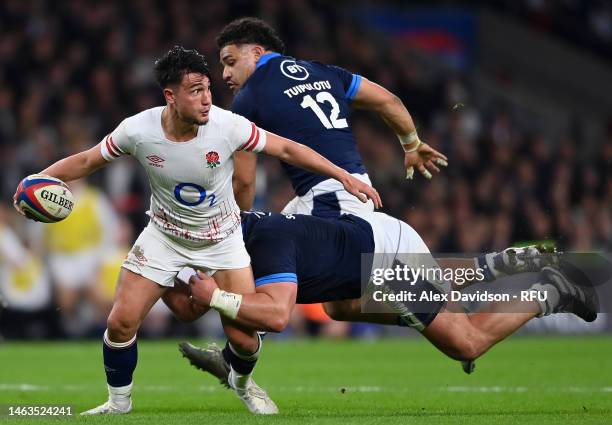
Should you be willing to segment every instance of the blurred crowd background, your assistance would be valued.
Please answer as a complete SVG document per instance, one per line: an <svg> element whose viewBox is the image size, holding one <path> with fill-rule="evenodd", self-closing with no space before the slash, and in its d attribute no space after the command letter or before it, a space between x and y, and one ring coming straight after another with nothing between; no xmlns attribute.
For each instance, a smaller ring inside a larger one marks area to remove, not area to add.
<svg viewBox="0 0 612 425"><path fill-rule="evenodd" d="M612 249L612 115L604 93L607 82L590 76L612 75L612 7L608 1L559 0L476 1L465 7L462 2L214 0L204 1L35 1L5 0L0 3L0 190L0 292L5 308L0 310L0 333L7 337L41 338L94 336L104 329L120 264L138 233L146 225L149 190L146 176L135 160L123 160L74 185L77 205L69 220L52 226L32 223L12 212L11 197L20 179L69 154L94 146L125 117L164 102L151 74L153 61L175 43L197 49L208 57L213 75L213 102L229 108L232 94L222 81L214 39L222 27L236 17L254 15L269 21L285 40L287 55L339 65L381 84L401 98L417 122L421 138L449 156L450 166L431 181L406 181L402 151L395 137L376 116L355 111L351 121L369 173L385 204L385 212L407 221L421 234L433 252L473 253L502 249L516 242L554 240L561 249L583 251ZM278 161L259 157L256 209L279 211L294 195ZM379 335L383 328L327 322L315 307L297 311L292 327L292 334L319 332L332 336L351 334ZM143 335L216 334L220 330L214 315L191 327L176 323L163 306L156 306L145 326ZM515 45L523 63L511 58L495 40L496 31L523 36L527 45ZM583 330L566 318L543 328ZM580 62L538 69L536 64L562 62L565 54ZM584 76L574 74L570 65L594 71ZM539 52L532 50L541 43L549 49Z"/></svg>

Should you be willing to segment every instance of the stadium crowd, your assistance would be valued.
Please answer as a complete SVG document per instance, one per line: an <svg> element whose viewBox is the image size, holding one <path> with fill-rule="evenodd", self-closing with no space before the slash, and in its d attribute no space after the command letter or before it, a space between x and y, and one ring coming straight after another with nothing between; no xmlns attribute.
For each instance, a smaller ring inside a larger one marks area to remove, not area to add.
<svg viewBox="0 0 612 425"><path fill-rule="evenodd" d="M154 83L151 71L154 59L174 43L196 48L209 58L213 77L213 103L228 108L232 96L222 80L214 38L226 22L240 15L258 15L277 28L286 42L288 55L341 65L388 88L402 99L415 118L422 138L450 158L449 168L429 182L419 177L406 182L400 145L382 122L356 112L352 119L355 134L374 185L379 189L387 212L408 222L421 234L433 252L473 252L500 249L518 241L553 240L564 250L612 249L612 120L606 138L587 144L571 132L562 137L553 137L532 117L531 121L501 99L487 98L475 91L469 72L433 72L418 53L381 36L364 31L344 11L343 3L325 7L321 1L187 1L159 2L151 0L88 2L73 0L59 2L6 0L0 4L0 149L2 153L0 226L1 294L19 308L0 314L0 332L11 335L10 325L31 310L41 312L42 322L27 330L12 329L27 336L81 335L89 329L69 329L76 314L87 314L92 324L106 316L118 267L134 237L147 221L148 189L143 172L135 161L123 160L81 184L91 203L80 221L55 232L26 221L12 212L11 197L20 179L41 169L64 155L95 144L127 116L163 102L159 89ZM279 211L294 194L276 159L260 159L256 208ZM100 271L64 277L56 269L71 270L57 265L75 258L79 266ZM50 305L61 305L60 329L48 330L49 317L56 315ZM78 311L83 288L96 288L85 293L91 301L89 314ZM151 334L168 332L162 312L159 320L151 325Z"/></svg>
<svg viewBox="0 0 612 425"><path fill-rule="evenodd" d="M522 19L535 29L544 32L551 32L570 43L598 54L609 61L612 54L612 4L605 0L592 0L588 1L572 0L523 0L517 1L507 0L492 2L480 2L505 13L510 13Z"/></svg>

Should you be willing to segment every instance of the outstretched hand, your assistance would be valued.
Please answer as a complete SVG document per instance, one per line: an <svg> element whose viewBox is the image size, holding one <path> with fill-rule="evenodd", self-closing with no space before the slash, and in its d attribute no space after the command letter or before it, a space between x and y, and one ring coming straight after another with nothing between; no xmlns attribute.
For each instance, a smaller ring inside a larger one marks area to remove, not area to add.
<svg viewBox="0 0 612 425"><path fill-rule="evenodd" d="M357 197L361 202L366 203L368 199L372 200L376 209L381 208L382 204L381 198L376 189L364 182L349 174L348 174L347 178L342 181L343 185L346 191Z"/></svg>
<svg viewBox="0 0 612 425"><path fill-rule="evenodd" d="M412 179L414 175L414 168L416 167L423 176L428 179L432 178L432 172L439 173L441 169L437 166L447 167L448 163L448 158L444 155L425 143L420 143L417 149L411 152L406 152L405 155L404 164L407 172L406 177L408 179Z"/></svg>

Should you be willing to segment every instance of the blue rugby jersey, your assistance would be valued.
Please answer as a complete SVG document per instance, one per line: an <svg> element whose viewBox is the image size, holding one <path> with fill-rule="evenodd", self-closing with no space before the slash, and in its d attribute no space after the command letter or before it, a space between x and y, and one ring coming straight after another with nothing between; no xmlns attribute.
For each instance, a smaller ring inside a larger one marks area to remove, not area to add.
<svg viewBox="0 0 612 425"><path fill-rule="evenodd" d="M311 61L304 61L274 53L262 55L257 64L257 68L237 93L231 107L232 111L247 118L263 129L306 145L349 173L358 173L362 174L366 172L351 129L349 119L349 105L359 89L361 77L338 67ZM312 187L327 178L287 164L281 163L288 173L297 196L302 196Z"/></svg>
<svg viewBox="0 0 612 425"><path fill-rule="evenodd" d="M298 284L297 303L313 303L361 297L361 253L373 253L375 248L372 228L367 221L352 215L344 215L337 219L326 219L304 215L289 215L251 212L242 214L243 232L246 248L250 255L256 286L279 282L294 282Z"/></svg>

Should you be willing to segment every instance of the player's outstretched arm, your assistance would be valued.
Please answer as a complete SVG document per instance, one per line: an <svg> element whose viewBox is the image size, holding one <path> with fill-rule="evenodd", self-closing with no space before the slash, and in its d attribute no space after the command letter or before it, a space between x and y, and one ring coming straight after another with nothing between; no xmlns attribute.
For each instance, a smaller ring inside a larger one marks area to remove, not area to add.
<svg viewBox="0 0 612 425"><path fill-rule="evenodd" d="M87 176L108 163L101 154L99 144L88 150L75 154L58 161L45 169L41 173L57 178L65 182L76 180Z"/></svg>
<svg viewBox="0 0 612 425"><path fill-rule="evenodd" d="M401 100L395 95L383 87L362 77L361 83L354 99L353 104L356 108L365 109L377 112L385 122L396 134L405 153L404 163L407 171L407 178L412 179L415 167L429 180L432 176L432 172L437 174L440 170L438 166L447 166L447 157L420 140L413 119Z"/></svg>
<svg viewBox="0 0 612 425"><path fill-rule="evenodd" d="M378 113L389 127L398 135L407 136L416 131L416 127L410 114L401 99L383 87L362 77L360 85L353 101L354 108L370 110Z"/></svg>
<svg viewBox="0 0 612 425"><path fill-rule="evenodd" d="M99 146L95 146L90 149L68 157L58 161L40 172L59 179L66 182L77 180L90 174L96 170L104 166L107 162L101 155ZM25 216L24 212L17 206L17 191L13 196L13 205L16 211Z"/></svg>
<svg viewBox="0 0 612 425"><path fill-rule="evenodd" d="M236 294L220 290L212 277L208 277L202 271L190 277L191 295L192 302L198 305L213 308L226 317L234 320L242 326L259 331L280 332L287 326L291 312L295 304L297 293L297 284L292 282L278 282L257 287L257 293L241 294Z"/></svg>
<svg viewBox="0 0 612 425"><path fill-rule="evenodd" d="M263 152L269 155L274 156L287 163L316 173L330 177L341 182L346 190L365 203L369 198L373 201L375 208L380 208L382 204L379 194L374 188L356 178L341 168L335 165L325 158L308 147L266 131L266 142Z"/></svg>

